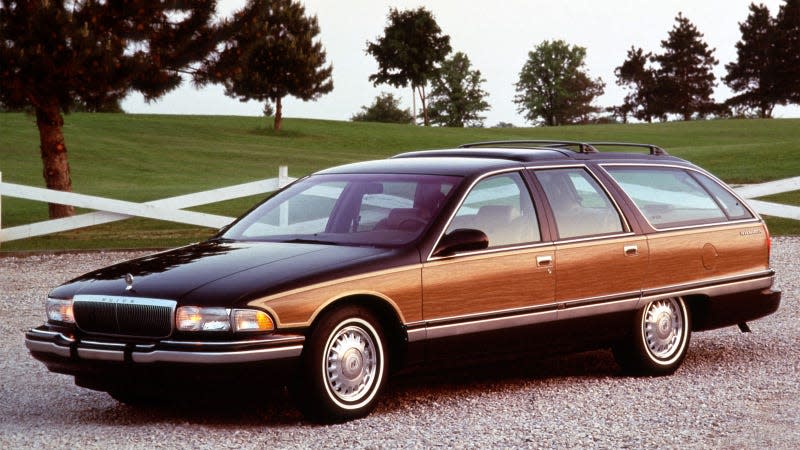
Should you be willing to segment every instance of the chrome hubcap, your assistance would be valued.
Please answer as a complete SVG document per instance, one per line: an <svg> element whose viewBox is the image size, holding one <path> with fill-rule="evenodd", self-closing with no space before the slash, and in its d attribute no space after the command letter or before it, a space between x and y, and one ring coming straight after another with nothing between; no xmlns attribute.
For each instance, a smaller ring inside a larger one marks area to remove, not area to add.
<svg viewBox="0 0 800 450"><path fill-rule="evenodd" d="M341 400L350 402L359 400L369 392L374 383L378 364L375 345L370 335L362 328L355 326L347 326L337 331L329 341L326 351L326 379L332 393Z"/></svg>
<svg viewBox="0 0 800 450"><path fill-rule="evenodd" d="M649 304L645 313L643 328L644 338L649 351L656 359L667 359L674 355L680 349L684 331L684 320L682 308L678 301L674 299L657 300Z"/></svg>

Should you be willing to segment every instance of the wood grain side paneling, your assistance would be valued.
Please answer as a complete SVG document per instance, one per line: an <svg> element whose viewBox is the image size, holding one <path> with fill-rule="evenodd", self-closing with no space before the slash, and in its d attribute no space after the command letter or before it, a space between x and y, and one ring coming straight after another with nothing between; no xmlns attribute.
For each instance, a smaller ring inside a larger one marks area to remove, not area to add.
<svg viewBox="0 0 800 450"><path fill-rule="evenodd" d="M414 322L422 320L421 291L421 265L381 271L319 284L251 301L249 305L271 311L277 319L280 327L300 327L309 325L323 308L334 301L351 295L370 295L382 299L393 306L404 323Z"/></svg>
<svg viewBox="0 0 800 450"><path fill-rule="evenodd" d="M759 272L768 269L767 237L761 225L751 223L731 226L724 226L717 229L704 228L658 233L650 237L650 264L644 288L649 289L730 276Z"/></svg>
<svg viewBox="0 0 800 450"><path fill-rule="evenodd" d="M596 240L564 244L559 244L556 250L556 301L569 301L595 297L639 291L642 287L648 263L648 244L646 238L640 235L610 240ZM635 245L636 254L626 254L625 249Z"/></svg>
<svg viewBox="0 0 800 450"><path fill-rule="evenodd" d="M549 247L494 253L431 262L423 266L423 316L426 321L438 319L484 313L551 303L554 297L554 274L552 268L554 257L553 247ZM537 266L537 257L550 258L550 266Z"/></svg>

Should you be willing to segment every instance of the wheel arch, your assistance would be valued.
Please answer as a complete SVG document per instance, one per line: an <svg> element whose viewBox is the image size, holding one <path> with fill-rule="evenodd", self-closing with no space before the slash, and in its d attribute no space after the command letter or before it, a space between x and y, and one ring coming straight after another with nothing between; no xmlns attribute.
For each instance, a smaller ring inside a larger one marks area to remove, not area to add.
<svg viewBox="0 0 800 450"><path fill-rule="evenodd" d="M408 337L401 314L392 301L376 293L354 293L339 297L329 302L316 311L307 332L309 334L316 328L321 319L330 312L345 306L357 306L365 309L374 314L386 337L389 357L388 359L390 371L401 367L404 363L407 350Z"/></svg>

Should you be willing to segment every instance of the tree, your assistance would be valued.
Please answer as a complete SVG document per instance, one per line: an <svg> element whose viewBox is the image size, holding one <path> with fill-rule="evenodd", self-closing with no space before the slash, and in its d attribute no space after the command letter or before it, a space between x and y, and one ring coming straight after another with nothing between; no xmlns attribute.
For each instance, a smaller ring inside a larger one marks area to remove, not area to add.
<svg viewBox="0 0 800 450"><path fill-rule="evenodd" d="M369 76L369 80L376 86L380 84L389 84L395 87L406 87L410 84L415 95L419 95L421 101L425 126L430 125L426 101L425 86L437 73L437 67L451 51L449 36L442 33L432 14L423 7L414 10L400 11L394 8L390 9L387 25L384 30L384 36L379 38L374 42L367 42L366 52L375 58L379 67L378 72Z"/></svg>
<svg viewBox="0 0 800 450"><path fill-rule="evenodd" d="M438 76L432 78L429 108L429 118L432 123L450 127L470 127L483 126L484 117L478 114L491 108L485 99L488 94L481 87L481 83L485 82L479 70L471 70L471 64L469 58L463 52L457 52L450 58L442 62Z"/></svg>
<svg viewBox="0 0 800 450"><path fill-rule="evenodd" d="M784 4L780 7L775 21L776 35L776 43L774 47L776 51L775 61L776 67L776 85L782 87L781 98L786 103L800 104L800 0L785 0Z"/></svg>
<svg viewBox="0 0 800 450"><path fill-rule="evenodd" d="M588 122L590 115L600 111L598 107L591 105L595 98L603 94L605 85L600 78L592 80L585 71L585 63L586 49L578 46L571 46L561 40L543 42L528 54L528 59L520 72L519 79L515 86L517 91L514 101L518 106L518 112L524 113L527 120L534 123L539 122L549 126Z"/></svg>
<svg viewBox="0 0 800 450"><path fill-rule="evenodd" d="M626 86L631 90L626 96L623 105L614 109L615 114L622 117L625 123L629 114L639 120L643 120L649 123L655 118L664 119L665 115L663 105L659 98L659 85L656 71L647 64L653 59L652 53L646 53L640 48L631 47L627 53L627 57L623 64L615 68L615 74L617 78L617 85Z"/></svg>
<svg viewBox="0 0 800 450"><path fill-rule="evenodd" d="M713 68L718 62L713 56L714 51L702 40L703 36L689 20L680 13L675 17L676 22L667 39L660 42L664 52L653 57L653 61L659 64L657 71L658 81L658 88L662 89L660 99L663 103L665 112L679 114L686 120L690 120L694 114L704 117L715 110L715 103L711 98L715 84Z"/></svg>
<svg viewBox="0 0 800 450"><path fill-rule="evenodd" d="M380 122L391 123L401 123L406 124L410 123L413 119L411 112L407 109L401 109L399 106L399 99L395 97L390 93L381 93L369 107L361 106L362 112L355 114L351 117L352 121Z"/></svg>
<svg viewBox="0 0 800 450"><path fill-rule="evenodd" d="M175 1L131 0L124 2L78 2L59 0L3 0L0 4L0 101L11 109L30 105L35 111L46 185L50 189L72 191L72 185L66 144L62 129L64 124L62 113L68 112L77 103L96 106L114 104L131 91L141 92L147 100L153 100L181 84L181 71L205 57L214 47L215 26L212 21L216 4L214 0ZM49 215L53 218L74 215L74 207L50 204Z"/></svg>
<svg viewBox="0 0 800 450"><path fill-rule="evenodd" d="M316 16L306 16L304 6L292 0L249 0L245 7L236 13L224 31L223 48L204 64L195 80L200 83L211 82L224 84L226 95L238 98L242 101L255 100L275 103L274 130L280 132L282 121L282 99L288 95L307 101L314 100L333 89L332 66L326 65L326 54L320 42L314 40L320 32Z"/></svg>
<svg viewBox="0 0 800 450"><path fill-rule="evenodd" d="M742 93L730 98L727 102L730 106L757 109L759 118L770 118L775 105L782 102L779 93L780 88L776 84L775 44L776 38L776 31L767 6L750 4L750 13L745 22L740 23L741 40L736 43L737 60L726 65L727 74L723 80L734 92Z"/></svg>

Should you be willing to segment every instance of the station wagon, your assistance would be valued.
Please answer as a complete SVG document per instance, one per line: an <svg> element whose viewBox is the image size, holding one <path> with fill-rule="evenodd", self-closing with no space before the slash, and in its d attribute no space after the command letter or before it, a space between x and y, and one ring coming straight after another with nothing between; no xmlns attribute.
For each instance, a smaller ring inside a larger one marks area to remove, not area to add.
<svg viewBox="0 0 800 450"><path fill-rule="evenodd" d="M686 356L692 332L737 325L746 332L748 322L776 311L782 294L773 287L774 273L769 264L771 237L762 219L736 193L708 172L653 145L555 141L505 141L471 144L452 149L408 152L383 160L354 163L316 172L282 189L206 241L96 270L55 288L46 300L46 323L25 333L26 348L53 372L73 375L78 386L104 391L124 403L150 402L188 385L201 382L224 386L288 386L302 411L312 420L340 421L368 415L391 373L403 368L468 357L493 359L524 354L610 348L622 370L630 374L663 375L674 373Z"/></svg>

